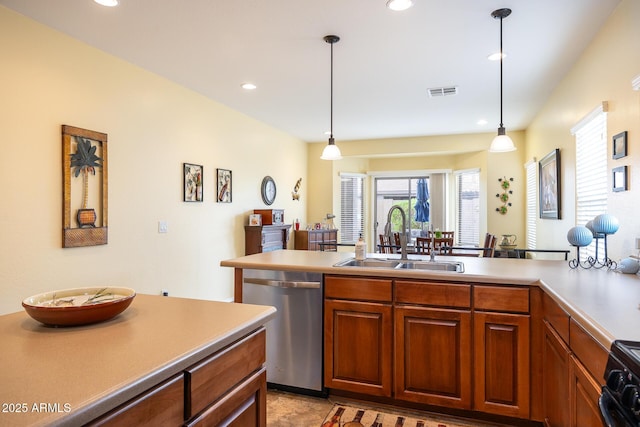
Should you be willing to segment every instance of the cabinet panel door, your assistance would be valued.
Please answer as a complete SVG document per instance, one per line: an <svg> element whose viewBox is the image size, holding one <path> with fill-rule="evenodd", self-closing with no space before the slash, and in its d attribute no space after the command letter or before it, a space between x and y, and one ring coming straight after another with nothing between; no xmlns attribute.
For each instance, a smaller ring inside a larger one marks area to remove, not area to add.
<svg viewBox="0 0 640 427"><path fill-rule="evenodd" d="M570 351L568 347L553 328L550 323L545 320L545 337L543 353L544 362L543 371L543 405L545 425L549 427L568 427L570 420L568 408L570 400L569 392L570 372L569 374Z"/></svg>
<svg viewBox="0 0 640 427"><path fill-rule="evenodd" d="M325 300L325 387L364 393L377 396L391 396L392 311L390 304L367 303L338 300Z"/></svg>
<svg viewBox="0 0 640 427"><path fill-rule="evenodd" d="M395 392L397 398L415 402L466 409L471 409L471 313L467 311L400 306L395 308Z"/></svg>
<svg viewBox="0 0 640 427"><path fill-rule="evenodd" d="M603 425L598 404L598 400L601 390L599 383L593 378L577 358L571 355L570 370L570 376L571 380L570 389L570 401L571 427L600 427Z"/></svg>
<svg viewBox="0 0 640 427"><path fill-rule="evenodd" d="M474 316L475 366L474 376L475 380L474 409L484 412L523 418L529 418L530 399L530 317L526 315L475 312Z"/></svg>

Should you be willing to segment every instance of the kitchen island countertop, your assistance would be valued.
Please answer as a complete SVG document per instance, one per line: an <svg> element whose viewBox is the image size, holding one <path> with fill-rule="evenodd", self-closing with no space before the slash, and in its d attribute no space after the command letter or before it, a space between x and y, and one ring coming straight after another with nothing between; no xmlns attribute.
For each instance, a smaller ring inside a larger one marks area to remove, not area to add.
<svg viewBox="0 0 640 427"><path fill-rule="evenodd" d="M337 267L332 265L355 255L348 252L325 252L281 250L246 256L220 262L222 266L244 269L261 269L299 271L309 271L332 274L424 279L481 283L539 286L575 318L607 349L615 339L640 341L640 277L635 274L624 274L604 269L571 269L566 261L556 261L524 259L437 256L436 260L463 261L465 268L464 273L417 270L398 270L377 268ZM400 255L368 254L368 257L400 258ZM409 256L418 259L428 259L427 257Z"/></svg>
<svg viewBox="0 0 640 427"><path fill-rule="evenodd" d="M276 315L273 307L138 294L128 309L111 320L91 325L59 328L43 326L22 312L0 316L0 339L2 343L0 355L0 426L52 425L81 425L103 414L255 330Z"/></svg>

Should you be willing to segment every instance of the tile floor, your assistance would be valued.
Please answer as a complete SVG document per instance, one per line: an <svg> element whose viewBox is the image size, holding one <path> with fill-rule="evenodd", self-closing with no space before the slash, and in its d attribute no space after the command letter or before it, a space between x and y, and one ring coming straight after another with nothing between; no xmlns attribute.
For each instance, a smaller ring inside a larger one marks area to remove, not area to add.
<svg viewBox="0 0 640 427"><path fill-rule="evenodd" d="M336 402L331 397L327 398L320 398L301 395L275 390L268 390L267 397L267 427L320 427L325 417L333 407ZM498 424L476 423L467 421L462 423L471 427L505 427ZM408 411L399 410L400 413L404 412L410 415ZM344 402L343 398L340 402Z"/></svg>

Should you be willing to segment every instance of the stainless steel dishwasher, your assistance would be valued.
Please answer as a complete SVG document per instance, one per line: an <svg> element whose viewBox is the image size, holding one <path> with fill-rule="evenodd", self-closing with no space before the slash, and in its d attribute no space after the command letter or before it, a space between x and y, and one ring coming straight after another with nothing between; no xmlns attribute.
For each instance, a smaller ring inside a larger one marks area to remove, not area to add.
<svg viewBox="0 0 640 427"><path fill-rule="evenodd" d="M322 383L323 370L322 361L323 336L322 305L323 300L322 273L244 269L243 274L243 302L247 303L274 306L277 310L276 317L266 324L267 370L267 382L272 387L316 395L324 394Z"/></svg>

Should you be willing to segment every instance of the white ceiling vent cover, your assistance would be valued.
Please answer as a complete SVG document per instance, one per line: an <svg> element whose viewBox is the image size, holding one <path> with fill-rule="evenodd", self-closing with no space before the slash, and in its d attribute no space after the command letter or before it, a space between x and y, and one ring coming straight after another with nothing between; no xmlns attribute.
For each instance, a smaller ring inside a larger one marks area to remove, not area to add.
<svg viewBox="0 0 640 427"><path fill-rule="evenodd" d="M458 87L456 86L450 86L448 87L428 88L428 93L430 98L437 97L450 96L457 95L458 91Z"/></svg>

